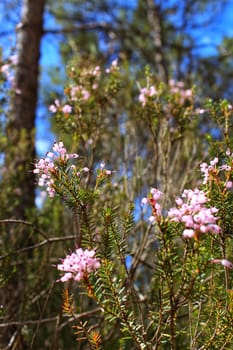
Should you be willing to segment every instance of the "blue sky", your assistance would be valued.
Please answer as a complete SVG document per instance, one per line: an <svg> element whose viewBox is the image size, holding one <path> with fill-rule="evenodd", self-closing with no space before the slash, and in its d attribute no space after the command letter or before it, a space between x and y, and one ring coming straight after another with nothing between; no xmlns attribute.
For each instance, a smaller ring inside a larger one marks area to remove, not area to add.
<svg viewBox="0 0 233 350"><path fill-rule="evenodd" d="M233 36L233 1L229 1L229 5L225 7L224 12L219 15L204 34L201 28L196 34L200 41L200 44L207 44L204 50L200 51L202 55L214 54L216 51L215 46L221 42L223 36ZM51 85L51 90L52 87L48 72L49 67L59 67L59 70L62 75L66 74L59 55L59 42L58 38L51 35L47 35L43 38L41 50L41 75L40 79L41 85L46 84L47 87ZM14 31L15 25L19 22L20 10L17 6L10 13L10 9L5 8L5 1L3 0L0 4L0 22L5 24L0 31L1 32L10 32L6 35L0 35L0 45L3 49L3 56L6 57L10 54L12 49L15 45L15 35ZM49 127L51 115L46 107L42 105L40 96L39 103L39 107L37 113L37 150L40 155L44 154L50 147L54 139ZM53 18L46 13L44 18L45 22L45 28L53 28L57 26ZM15 4L19 0L15 0Z"/></svg>

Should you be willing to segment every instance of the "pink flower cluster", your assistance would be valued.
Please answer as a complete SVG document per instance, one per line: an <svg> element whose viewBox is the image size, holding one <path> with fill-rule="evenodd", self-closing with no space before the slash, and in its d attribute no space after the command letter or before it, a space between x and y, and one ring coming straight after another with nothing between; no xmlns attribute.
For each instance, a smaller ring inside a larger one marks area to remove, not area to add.
<svg viewBox="0 0 233 350"><path fill-rule="evenodd" d="M185 226L183 233L183 237L188 238L194 238L198 239L199 235L203 233L211 232L216 234L220 233L221 229L216 223L218 218L214 215L218 212L218 209L214 207L206 207L208 200L205 193L198 189L194 190L184 190L182 196L177 198L176 201L178 208L171 208L168 212L168 217L173 221L178 222L182 222Z"/></svg>
<svg viewBox="0 0 233 350"><path fill-rule="evenodd" d="M87 274L89 274L94 271L100 267L100 263L98 258L95 257L95 251L93 250L83 250L82 248L78 248L75 252L70 255L67 255L65 259L63 259L61 264L57 265L57 269L60 271L64 271L66 273L61 277L60 282L65 282L71 279L74 279L75 281L79 281L83 279L89 275Z"/></svg>
<svg viewBox="0 0 233 350"><path fill-rule="evenodd" d="M170 92L175 95L179 96L179 101L182 105L187 99L191 99L193 95L193 93L191 89L185 89L184 87L184 83L179 81L177 83L173 80L169 80L168 84L170 89ZM139 101L142 105L144 107L145 107L147 103L149 98L158 95L158 91L156 90L155 86L148 86L144 88L140 88Z"/></svg>
<svg viewBox="0 0 233 350"><path fill-rule="evenodd" d="M184 82L180 81L176 82L173 80L169 80L169 84L170 90L173 94L179 94L180 96L180 103L184 103L185 100L188 99L192 98L193 94L192 90L190 89L185 89L184 86Z"/></svg>
<svg viewBox="0 0 233 350"><path fill-rule="evenodd" d="M71 113L72 111L72 106L71 106L68 104L66 104L63 106L60 105L60 101L57 99L56 99L53 104L49 106L49 111L53 113L55 113L60 110L65 114L66 114L66 115Z"/></svg>
<svg viewBox="0 0 233 350"><path fill-rule="evenodd" d="M151 224L154 224L155 222L160 220L161 214L161 207L158 201L162 195L162 192L159 190L155 188L152 188L148 197L146 198L145 196L141 201L141 205L150 204L152 209L152 214L148 219Z"/></svg>
<svg viewBox="0 0 233 350"><path fill-rule="evenodd" d="M141 88L140 91L139 97L139 101L142 105L144 108L148 100L148 97L152 97L157 95L158 92L157 91L154 86L150 86L150 87Z"/></svg>
<svg viewBox="0 0 233 350"><path fill-rule="evenodd" d="M219 164L219 160L216 156L213 160L211 160L209 164L205 163L205 162L200 165L200 169L203 174L203 184L207 184L209 182L208 181L212 180L218 176L220 172L224 172L225 178L224 186L228 189L231 189L233 186L233 182L231 179L231 175L233 167L233 154L229 149L226 151L226 155L228 158L228 164Z"/></svg>
<svg viewBox="0 0 233 350"><path fill-rule="evenodd" d="M101 75L101 71L100 66L96 66L95 68L91 70L91 75L97 77L99 77Z"/></svg>
<svg viewBox="0 0 233 350"><path fill-rule="evenodd" d="M57 98L54 102L55 103L49 106L49 111L53 113L55 113L59 110L60 106L60 102Z"/></svg>
<svg viewBox="0 0 233 350"><path fill-rule="evenodd" d="M45 186L49 197L51 197L51 198L55 196L54 182L52 174L56 171L57 167L56 162L61 161L64 163L68 161L69 159L78 157L78 155L74 153L75 154L68 154L66 149L62 141L58 141L60 142L55 142L53 146L53 152L48 152L45 158L40 159L35 163L35 167L33 171L34 173L39 175L38 185L42 187Z"/></svg>
<svg viewBox="0 0 233 350"><path fill-rule="evenodd" d="M15 77L14 72L14 67L17 65L18 61L18 57L17 55L13 55L8 58L8 63L5 64L1 66L0 64L0 71L6 78L10 84L11 88L15 91L16 94L21 94L21 91L16 85Z"/></svg>
<svg viewBox="0 0 233 350"><path fill-rule="evenodd" d="M91 96L90 92L81 85L79 85L71 87L70 96L71 94L71 100L74 101L87 101L90 97Z"/></svg>
<svg viewBox="0 0 233 350"><path fill-rule="evenodd" d="M205 162L200 165L200 169L203 174L204 178L203 180L203 184L207 184L208 180L209 180L209 176L211 172L214 173L212 172L216 173L217 171L217 170L216 166L219 160L216 156L213 160L211 160L209 165L206 163Z"/></svg>

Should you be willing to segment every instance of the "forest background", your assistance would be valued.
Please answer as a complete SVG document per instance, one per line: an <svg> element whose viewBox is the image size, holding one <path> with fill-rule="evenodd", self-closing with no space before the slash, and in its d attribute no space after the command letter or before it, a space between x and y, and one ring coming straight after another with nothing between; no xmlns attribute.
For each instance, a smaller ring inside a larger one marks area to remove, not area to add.
<svg viewBox="0 0 233 350"><path fill-rule="evenodd" d="M226 175L229 194L221 190L222 198L210 183L209 198L220 211L224 234L219 239L219 251L213 249L214 235L204 250L194 244L190 247L179 243L177 249L166 235L171 232L175 241L182 236L182 228L172 229L156 216L154 204L150 201L153 215L140 204L151 188L159 188L163 194L161 215L165 215L184 189L200 186L202 177L198 167L202 162L217 158L223 163L232 148L232 127L233 31L232 4L231 0L161 1L145 0L123 2L102 0L86 1L5 0L0 6L3 25L1 32L1 150L0 253L1 264L0 279L1 285L0 344L3 349L190 349L231 349L232 339L227 337L227 326L233 319L228 296L218 285L222 284L227 292L231 287L231 265L225 266L214 283L213 271L204 263L216 257L222 261L232 260L231 229L233 223L230 185L232 173ZM70 154L78 153L80 157L79 170L88 175L77 178L78 183L70 182L70 167L58 163L59 175L54 186L56 197L50 198L36 186L35 159L50 151L55 140L62 140ZM60 275L56 268L62 257L78 247L96 248L103 266L98 279L102 292L92 280L82 286L68 282L68 288L58 281ZM211 281L211 287L197 287L199 277L193 278L191 271L203 270L202 280ZM208 310L216 310L218 305L223 305L213 319L213 324L208 324ZM187 273L177 282L181 261L187 265ZM149 313L149 319L139 326L136 321ZM107 283L111 275L119 277L111 281L113 290ZM158 286L164 279L168 286L162 290ZM73 199L66 193L68 187L75 193ZM169 259L159 254L162 246ZM160 238L155 238L153 231L163 233ZM106 318L102 310L113 313ZM160 326L152 330L151 321ZM204 332L199 331L203 324L207 324ZM182 249L188 253L181 260ZM126 318L126 308L133 309ZM84 286L88 288L89 295L84 294ZM197 293L205 295L201 301ZM124 293L133 297L129 301ZM213 299L213 289L218 291ZM108 172L112 176L109 183Z"/></svg>

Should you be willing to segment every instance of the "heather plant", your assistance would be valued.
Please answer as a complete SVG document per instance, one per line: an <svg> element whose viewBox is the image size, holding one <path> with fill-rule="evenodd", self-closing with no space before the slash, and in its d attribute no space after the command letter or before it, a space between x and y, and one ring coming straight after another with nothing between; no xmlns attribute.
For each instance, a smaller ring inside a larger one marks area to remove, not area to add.
<svg viewBox="0 0 233 350"><path fill-rule="evenodd" d="M233 268L231 251L232 245L229 230L229 221L232 226L232 217L226 220L226 203L231 206L232 198L232 154L228 149L219 167L217 158L207 163L201 163L201 171L204 175L202 189L186 190L176 200L177 207L172 208L166 213L162 212L160 203L163 193L153 187L148 196L142 199L142 206L150 206L152 215L147 218L148 225L146 236L141 237L140 248L134 253L130 264L128 242L134 230L132 207L127 217L123 220L118 218L115 210L105 204L101 209L102 222L92 222L92 226L84 230L76 251L67 255L56 268L65 273L60 279L61 283L73 279L81 284L83 293L91 300L101 321L95 325L81 322L77 327L78 341L87 341L92 349L104 348L110 331L114 339L113 329L119 324L119 331L115 346L120 349L123 344L126 348L149 349L165 348L169 346L174 350L179 344L191 349L228 348L233 342L228 330L233 318L231 303L232 294L230 288L231 280L229 271ZM74 205L74 198L76 198L80 211L91 210L90 198L86 196L81 198L83 189L77 176L73 174L69 179L57 162L57 169L49 168L50 176L56 181L50 183L54 190L68 205ZM141 260L149 237L154 240L154 254L153 265L148 266L148 262ZM100 177L106 178L107 171L102 167L96 170L96 183L90 197L98 202L99 182ZM75 308L66 289L63 308L69 317L75 318ZM141 284L140 274L150 274L146 292ZM216 200L213 189L214 183L220 192L218 196L221 201ZM62 189L57 191L58 186L57 179ZM87 214L80 217L82 222ZM59 142L62 151L65 147ZM36 170L41 161L36 164ZM72 193L71 199L67 193ZM215 264L221 264L220 268Z"/></svg>
<svg viewBox="0 0 233 350"><path fill-rule="evenodd" d="M16 271L22 261L21 257L26 253L31 264L26 264L25 283L25 298L22 303L20 320L16 322L3 317L8 309L3 305L2 327L18 326L24 339L30 343L29 348L58 349L182 349L231 349L233 341L230 329L233 319L232 296L232 224L233 153L230 130L232 115L231 105L224 100L218 104L208 100L205 105L198 105L194 89L186 88L182 82L171 81L167 84L158 82L147 68L146 77L134 84L131 97L123 90L128 86L125 80L125 71L121 70L116 60L108 68L84 63L71 65L67 86L64 90L64 96L57 99L48 107L58 124L60 138L42 159L34 161L33 172L36 176L42 202L34 221L1 220L2 225L17 225L30 227L30 232L34 239L31 245L18 248L14 251L2 251L1 260L5 265L14 263ZM216 140L211 132L217 126L222 139Z"/></svg>

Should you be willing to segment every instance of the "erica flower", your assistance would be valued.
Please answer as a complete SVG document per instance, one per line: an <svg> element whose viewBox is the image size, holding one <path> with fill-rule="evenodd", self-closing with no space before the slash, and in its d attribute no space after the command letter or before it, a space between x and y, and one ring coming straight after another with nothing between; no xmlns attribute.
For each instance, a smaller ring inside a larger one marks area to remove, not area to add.
<svg viewBox="0 0 233 350"><path fill-rule="evenodd" d="M75 101L79 100L80 101L85 101L89 99L90 97L90 92L87 90L81 85L79 85L71 87L70 96L71 94L71 100Z"/></svg>
<svg viewBox="0 0 233 350"><path fill-rule="evenodd" d="M93 250L87 250L89 249L83 250L82 248L78 248L77 250L70 255L67 255L65 259L62 260L62 263L57 265L57 269L60 271L64 271L65 273L60 279L61 282L65 282L69 280L70 279L74 279L75 281L79 281L83 279L89 275L90 273L94 271L100 267L100 263L98 258L95 257L95 251Z"/></svg>
<svg viewBox="0 0 233 350"><path fill-rule="evenodd" d="M53 102L55 103L49 106L49 111L53 113L56 113L58 110L60 106L60 103L58 99L57 99Z"/></svg>
<svg viewBox="0 0 233 350"><path fill-rule="evenodd" d="M38 174L39 176L38 181L38 185L42 187L46 187L46 190L49 196L50 197L54 197L55 193L53 175L57 170L57 162L62 162L63 164L67 162L68 162L69 159L78 157L78 155L74 153L72 154L67 153L67 151L62 141L59 141L54 143L52 148L53 152L49 152L47 153L45 158L39 159L35 164L34 171L33 169L34 174Z"/></svg>
<svg viewBox="0 0 233 350"><path fill-rule="evenodd" d="M233 269L233 263L226 259L213 259L209 262L214 263L219 263L223 265L225 267L229 269Z"/></svg>
<svg viewBox="0 0 233 350"><path fill-rule="evenodd" d="M151 224L154 224L155 222L160 220L161 214L161 207L158 201L162 195L162 192L159 190L155 188L151 188L150 194L149 194L147 198L145 196L141 201L141 205L143 205L150 204L150 205L152 209L152 214L148 219Z"/></svg>
<svg viewBox="0 0 233 350"><path fill-rule="evenodd" d="M203 191L196 189L194 190L184 190L182 196L176 200L177 208L171 208L168 212L168 217L173 221L177 222L181 222L184 224L185 228L183 232L183 237L188 238L198 238L198 234L211 232L216 234L220 233L221 229L216 223L218 218L214 215L218 212L218 209L214 207L209 208L206 206L208 199Z"/></svg>
<svg viewBox="0 0 233 350"><path fill-rule="evenodd" d="M141 102L142 106L144 107L146 105L148 97L151 97L157 95L158 92L157 91L154 86L152 86L143 88L140 89L139 102Z"/></svg>
<svg viewBox="0 0 233 350"><path fill-rule="evenodd" d="M70 105L66 104L65 104L62 109L63 113L66 114L70 114L72 111L72 107Z"/></svg>

